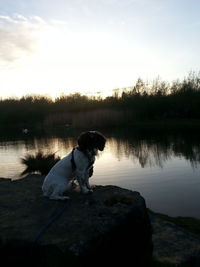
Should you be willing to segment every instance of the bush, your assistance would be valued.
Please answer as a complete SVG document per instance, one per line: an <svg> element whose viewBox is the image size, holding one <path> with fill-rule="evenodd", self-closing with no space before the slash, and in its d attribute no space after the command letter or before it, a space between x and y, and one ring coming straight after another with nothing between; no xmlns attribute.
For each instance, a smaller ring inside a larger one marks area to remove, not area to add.
<svg viewBox="0 0 200 267"><path fill-rule="evenodd" d="M32 173L36 173L35 172L42 174L40 175L47 175L50 170L60 159L60 157L56 157L54 153L44 155L43 152L40 151L36 153L38 154L32 155L28 154L23 158L21 158L21 163L26 166L26 169L20 174L23 175Z"/></svg>

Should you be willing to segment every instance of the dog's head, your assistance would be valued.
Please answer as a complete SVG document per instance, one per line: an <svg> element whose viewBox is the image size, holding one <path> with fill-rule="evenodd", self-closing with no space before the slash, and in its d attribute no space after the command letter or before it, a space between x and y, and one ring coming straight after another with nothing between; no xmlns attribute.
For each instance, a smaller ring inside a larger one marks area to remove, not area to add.
<svg viewBox="0 0 200 267"><path fill-rule="evenodd" d="M105 147L106 139L100 132L96 131L87 131L89 132L85 132L81 133L79 137L78 138L78 143L80 150L84 151L88 149L90 150L95 148L101 151L103 151L104 147Z"/></svg>

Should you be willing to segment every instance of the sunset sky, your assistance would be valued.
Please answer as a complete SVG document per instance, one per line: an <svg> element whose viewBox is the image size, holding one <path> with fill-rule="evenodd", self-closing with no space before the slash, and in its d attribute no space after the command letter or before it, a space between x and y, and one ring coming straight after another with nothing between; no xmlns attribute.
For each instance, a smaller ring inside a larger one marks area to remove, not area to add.
<svg viewBox="0 0 200 267"><path fill-rule="evenodd" d="M28 94L45 94L53 97L58 96L62 93L67 94L75 92L86 94L95 94L100 91L105 95L110 93L112 89L126 87L133 85L137 78L152 80L159 76L164 80L171 81L178 78L183 79L191 70L200 71L200 1L196 0L191 1L187 0L51 0L0 0L0 97L22 96Z"/></svg>

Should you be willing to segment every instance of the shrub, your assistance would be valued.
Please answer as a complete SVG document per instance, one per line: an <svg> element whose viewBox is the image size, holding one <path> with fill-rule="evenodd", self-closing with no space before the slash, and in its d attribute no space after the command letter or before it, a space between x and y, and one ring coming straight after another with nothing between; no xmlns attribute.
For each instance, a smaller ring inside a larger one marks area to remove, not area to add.
<svg viewBox="0 0 200 267"><path fill-rule="evenodd" d="M23 175L32 173L36 173L35 172L42 174L40 175L46 175L55 164L56 163L60 160L60 157L56 157L55 154L55 153L46 154L46 156L43 152L39 151L34 155L27 154L24 158L21 158L21 163L26 166L26 169L20 174Z"/></svg>

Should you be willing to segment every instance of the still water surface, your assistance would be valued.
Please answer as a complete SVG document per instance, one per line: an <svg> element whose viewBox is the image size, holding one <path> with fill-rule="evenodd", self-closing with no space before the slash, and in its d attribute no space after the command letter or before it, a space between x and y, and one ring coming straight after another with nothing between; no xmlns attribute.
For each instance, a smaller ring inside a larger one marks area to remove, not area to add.
<svg viewBox="0 0 200 267"><path fill-rule="evenodd" d="M100 152L95 164L94 173L90 184L105 185L110 184L137 191L139 191L146 201L147 207L155 211L167 214L173 216L190 216L200 218L200 143L197 135L190 136L186 135L156 135L146 136L126 134L122 135L109 136L104 152ZM70 137L26 138L21 137L21 140L9 141L0 141L0 177L10 178L15 179L20 177L20 174L24 169L19 160L27 153L34 153L39 151L48 152L55 152L61 157L66 156L76 144L76 140Z"/></svg>

